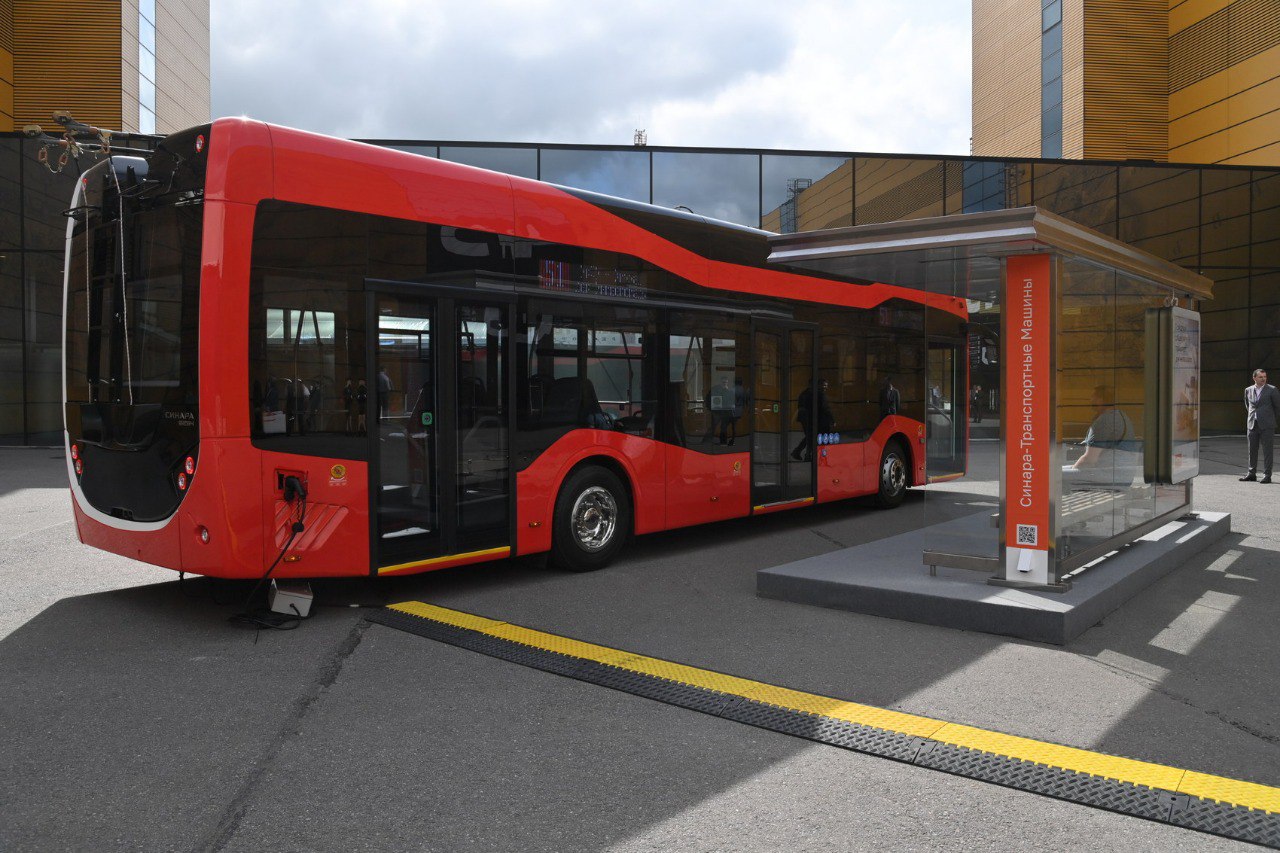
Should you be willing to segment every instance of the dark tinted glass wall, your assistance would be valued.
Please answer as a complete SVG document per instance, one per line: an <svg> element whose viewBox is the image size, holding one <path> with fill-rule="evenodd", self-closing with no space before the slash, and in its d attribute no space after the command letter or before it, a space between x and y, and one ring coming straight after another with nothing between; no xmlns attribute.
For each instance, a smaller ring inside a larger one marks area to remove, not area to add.
<svg viewBox="0 0 1280 853"><path fill-rule="evenodd" d="M74 161L60 174L53 174L37 160L39 145L17 134L0 134L0 375L7 377L0 385L0 445L55 445L63 442L61 357L62 331L62 278L66 221L61 213L69 207L78 169ZM149 141L117 136L116 145L149 148ZM95 161L86 155L78 165L87 169Z"/></svg>
<svg viewBox="0 0 1280 853"><path fill-rule="evenodd" d="M904 156L820 152L678 149L627 146L493 145L399 139L385 144L430 156L471 163L642 202L688 207L695 215L718 217L771 231L808 230L1035 204L1206 275L1216 282L1215 299L1204 303L1205 431L1239 431L1239 396L1255 365L1275 370L1280 362L1280 168L1271 169ZM35 148L16 134L0 135L0 369L16 379L0 384L0 444L57 444L61 433L59 370L62 243L72 178L51 175L35 158ZM1044 4L1046 35L1059 13L1048 3Z"/></svg>

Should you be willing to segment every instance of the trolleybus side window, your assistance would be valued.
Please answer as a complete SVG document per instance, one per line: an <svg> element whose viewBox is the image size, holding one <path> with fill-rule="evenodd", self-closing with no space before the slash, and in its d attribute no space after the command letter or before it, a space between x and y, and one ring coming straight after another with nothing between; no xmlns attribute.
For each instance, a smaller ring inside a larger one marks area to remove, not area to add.
<svg viewBox="0 0 1280 853"><path fill-rule="evenodd" d="M656 323L655 312L642 308L584 302L554 302L532 298L521 306L517 356L519 449L522 468L569 430L583 428L608 430L654 437L657 420L657 385L654 358Z"/></svg>
<svg viewBox="0 0 1280 853"><path fill-rule="evenodd" d="M250 373L251 435L262 446L346 458L364 458L368 443L360 436L365 424L355 414L356 400L365 381L364 271L368 244L367 216L268 202L259 206L255 228L250 295Z"/></svg>
<svg viewBox="0 0 1280 853"><path fill-rule="evenodd" d="M749 323L745 316L696 312L673 314L670 324L667 387L668 428L664 432L664 438L671 443L703 453L743 452L749 449L750 415L750 369Z"/></svg>

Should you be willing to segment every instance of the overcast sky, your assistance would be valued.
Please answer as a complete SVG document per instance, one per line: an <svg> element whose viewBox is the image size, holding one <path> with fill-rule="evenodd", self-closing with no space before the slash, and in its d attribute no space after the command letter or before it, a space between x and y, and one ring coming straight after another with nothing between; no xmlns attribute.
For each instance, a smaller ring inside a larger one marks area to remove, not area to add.
<svg viewBox="0 0 1280 853"><path fill-rule="evenodd" d="M631 144L634 129L645 128L651 145L745 147L968 154L970 132L970 4L964 0L925 0L906 4L877 0L762 2L755 0L612 0L359 0L212 0L212 114L244 115L344 137Z"/></svg>

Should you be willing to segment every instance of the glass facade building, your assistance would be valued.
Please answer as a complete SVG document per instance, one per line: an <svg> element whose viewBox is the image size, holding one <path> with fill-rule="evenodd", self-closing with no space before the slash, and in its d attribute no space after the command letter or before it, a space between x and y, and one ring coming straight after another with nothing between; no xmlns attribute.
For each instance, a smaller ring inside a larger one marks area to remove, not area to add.
<svg viewBox="0 0 1280 853"><path fill-rule="evenodd" d="M1182 165L1122 162L861 154L845 152L476 143L414 140L365 140L406 151L650 203L777 232L810 230L1035 205L1207 276L1215 282L1215 299L1204 304L1203 430L1207 432L1242 432L1240 396L1254 366L1275 368L1280 356L1280 168ZM36 159L35 147L15 134L0 134L0 367L10 378L0 389L0 444L58 444L61 432L59 374L62 243L73 177L51 175Z"/></svg>

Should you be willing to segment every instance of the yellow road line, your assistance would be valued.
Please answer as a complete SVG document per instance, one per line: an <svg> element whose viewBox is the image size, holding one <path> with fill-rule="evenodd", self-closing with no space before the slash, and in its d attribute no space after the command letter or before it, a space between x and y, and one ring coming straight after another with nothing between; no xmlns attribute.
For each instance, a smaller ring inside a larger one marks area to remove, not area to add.
<svg viewBox="0 0 1280 853"><path fill-rule="evenodd" d="M503 639L534 648L591 661L642 674L772 705L783 709L835 719L892 732L924 738L985 753L1135 785L1174 792L1236 806L1280 814L1280 788L1076 748L818 695L620 650L420 602L393 604L389 609Z"/></svg>

